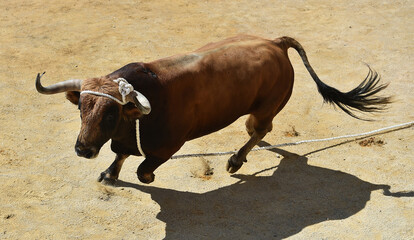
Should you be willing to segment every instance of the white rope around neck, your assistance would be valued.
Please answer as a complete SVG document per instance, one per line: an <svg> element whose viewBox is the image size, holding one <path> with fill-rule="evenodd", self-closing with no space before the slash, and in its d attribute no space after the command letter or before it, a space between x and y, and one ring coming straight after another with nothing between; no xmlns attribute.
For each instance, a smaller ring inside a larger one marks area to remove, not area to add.
<svg viewBox="0 0 414 240"><path fill-rule="evenodd" d="M126 96L130 94L134 89L132 85L128 83L126 79L122 78L117 78L119 79L112 80L117 83L119 87L118 86L119 93L120 93L122 97L122 101L116 98L115 97L105 93L88 90L81 91L80 94L89 94L106 97L111 99L115 101L121 105L125 105L129 102L126 100ZM143 150L142 151L140 136L139 124L139 120L137 118L136 123L136 133L137 147L141 155L145 158L146 156Z"/></svg>
<svg viewBox="0 0 414 240"><path fill-rule="evenodd" d="M99 96L103 96L111 99L122 105L124 105L128 103L128 101L126 101L126 96L131 93L134 89L132 85L127 82L126 79L122 78L117 78L119 79L112 80L117 83L119 87L118 86L119 93L120 93L122 97L122 101L110 95L105 93L88 90L81 91L80 95L81 94L91 94Z"/></svg>
<svg viewBox="0 0 414 240"><path fill-rule="evenodd" d="M118 83L119 87L119 93L121 94L123 103L125 104L127 103L126 99L125 99L127 95L134 91L134 87L126 81L127 80L123 78L119 78L113 81L117 83Z"/></svg>
<svg viewBox="0 0 414 240"><path fill-rule="evenodd" d="M81 94L90 94L99 96L103 96L111 99L122 105L124 105L128 103L126 102L120 101L120 100L110 95L105 93L97 92L89 90L85 90L80 93Z"/></svg>
<svg viewBox="0 0 414 240"><path fill-rule="evenodd" d="M145 158L146 158L146 156L143 150L141 145L140 134L140 126L138 118L136 121L136 133L137 147L141 155Z"/></svg>

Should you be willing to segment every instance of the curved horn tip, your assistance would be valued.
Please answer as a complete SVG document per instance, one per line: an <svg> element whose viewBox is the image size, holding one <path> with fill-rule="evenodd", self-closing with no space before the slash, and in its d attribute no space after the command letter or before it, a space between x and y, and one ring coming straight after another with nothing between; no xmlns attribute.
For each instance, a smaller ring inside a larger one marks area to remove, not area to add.
<svg viewBox="0 0 414 240"><path fill-rule="evenodd" d="M134 96L133 101L136 106L142 113L142 114L147 115L151 112L151 105L150 107L149 102L145 103L143 103L139 100L137 99L139 98L135 97Z"/></svg>
<svg viewBox="0 0 414 240"><path fill-rule="evenodd" d="M44 71L42 74L38 73L36 79L36 84L35 82L36 89L39 93L43 93L44 91L44 87L42 86L40 81L42 76L46 73Z"/></svg>
<svg viewBox="0 0 414 240"><path fill-rule="evenodd" d="M37 80L41 80L40 79L46 72L41 73L43 74L38 73L37 76L36 80L39 81Z"/></svg>
<svg viewBox="0 0 414 240"><path fill-rule="evenodd" d="M151 106L147 98L142 94L137 91L133 91L129 96L130 97L129 101L135 104L138 109L143 113L141 114L148 115L151 111Z"/></svg>
<svg viewBox="0 0 414 240"><path fill-rule="evenodd" d="M147 108L145 107L141 109L141 110L144 115L148 115L151 111L151 108Z"/></svg>
<svg viewBox="0 0 414 240"><path fill-rule="evenodd" d="M40 79L45 73L44 71L42 74L38 73L35 85L36 85L36 89L39 93L46 94L53 94L70 91L80 91L81 89L82 80L76 79L68 80L51 85L46 87L42 86Z"/></svg>

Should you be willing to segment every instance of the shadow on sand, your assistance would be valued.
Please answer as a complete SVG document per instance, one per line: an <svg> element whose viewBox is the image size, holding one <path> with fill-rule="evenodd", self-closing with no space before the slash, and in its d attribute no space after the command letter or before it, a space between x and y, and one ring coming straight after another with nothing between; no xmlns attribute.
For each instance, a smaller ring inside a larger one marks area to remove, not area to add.
<svg viewBox="0 0 414 240"><path fill-rule="evenodd" d="M152 199L160 205L161 210L157 218L166 223L166 239L235 239L235 235L239 239L280 239L292 236L308 226L328 220L346 219L363 209L369 200L372 191L382 189L385 195L397 197L414 197L414 192L391 193L388 185L378 185L366 182L352 175L339 171L308 165L306 156L312 153L302 156L279 149L273 149L272 151L284 156L279 165L262 171L275 170L271 176L257 176L260 172L250 175L235 174L231 176L240 180L237 183L208 192L202 194L165 189L125 182L119 180L117 185L123 187L130 187L151 194ZM269 145L262 141L260 145Z"/></svg>

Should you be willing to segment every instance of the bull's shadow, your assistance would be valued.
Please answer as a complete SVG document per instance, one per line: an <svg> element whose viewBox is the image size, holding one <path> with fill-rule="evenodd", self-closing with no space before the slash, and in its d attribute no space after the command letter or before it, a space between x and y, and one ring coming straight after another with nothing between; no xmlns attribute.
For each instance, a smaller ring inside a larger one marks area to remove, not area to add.
<svg viewBox="0 0 414 240"><path fill-rule="evenodd" d="M239 179L238 183L201 194L146 186L119 181L119 185L125 187L132 187L144 192L151 194L152 199L160 205L161 210L157 218L166 223L166 239L235 239L236 235L238 239L281 239L294 235L306 227L323 221L348 218L363 209L369 200L372 191L381 189L390 195L389 186L372 184L349 174L324 168L308 165L306 157L297 155L280 149L271 150L280 154L284 157L278 166L262 171L274 171L272 176L255 176L259 173L250 176L236 174L231 176ZM407 196L413 196L410 192Z"/></svg>

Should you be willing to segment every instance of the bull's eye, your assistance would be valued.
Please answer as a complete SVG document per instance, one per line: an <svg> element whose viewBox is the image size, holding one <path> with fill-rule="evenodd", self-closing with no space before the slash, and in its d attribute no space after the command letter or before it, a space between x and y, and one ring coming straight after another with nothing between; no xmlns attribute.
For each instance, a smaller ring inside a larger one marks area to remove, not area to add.
<svg viewBox="0 0 414 240"><path fill-rule="evenodd" d="M105 112L102 118L100 126L104 132L110 133L116 128L118 117L118 109L116 105L109 107Z"/></svg>
<svg viewBox="0 0 414 240"><path fill-rule="evenodd" d="M111 114L107 114L103 119L101 123L101 127L103 131L109 133L113 130L115 129L116 124L116 120L115 115Z"/></svg>
<svg viewBox="0 0 414 240"><path fill-rule="evenodd" d="M111 114L110 114L106 116L105 119L107 122L111 123L115 120L115 116Z"/></svg>
<svg viewBox="0 0 414 240"><path fill-rule="evenodd" d="M78 104L78 110L80 110L80 118L82 118L81 104L81 100L79 97Z"/></svg>

